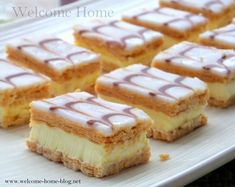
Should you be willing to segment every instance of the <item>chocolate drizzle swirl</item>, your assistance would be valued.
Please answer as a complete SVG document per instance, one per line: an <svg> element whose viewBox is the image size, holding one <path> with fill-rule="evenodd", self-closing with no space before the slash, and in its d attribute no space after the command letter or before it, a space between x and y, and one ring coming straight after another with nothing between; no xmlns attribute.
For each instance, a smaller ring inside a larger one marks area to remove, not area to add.
<svg viewBox="0 0 235 187"><path fill-rule="evenodd" d="M224 35L228 36L233 37L235 38L235 24L230 24L232 25L228 25L232 27L233 25L233 28L224 30L226 28L219 29L214 31L210 31L210 37L209 35L210 39L214 40L212 39L214 39L218 36L220 35Z"/></svg>
<svg viewBox="0 0 235 187"><path fill-rule="evenodd" d="M26 44L20 45L16 48L19 50L23 50L25 48L39 48L40 50L44 50L44 51L52 54L56 56L57 57L46 59L45 58L44 63L47 64L52 63L54 61L63 61L70 64L75 65L75 63L72 59L72 57L83 54L87 54L90 55L91 53L89 51L85 50L80 50L70 53L65 56L61 56L61 54L60 54L54 50L53 49L49 49L46 45L46 44L51 43L58 42L67 43L62 40L58 38L49 38L41 41L37 44L31 43L33 44ZM31 41L27 40L25 41L29 41L29 42ZM69 45L68 43L67 45Z"/></svg>
<svg viewBox="0 0 235 187"><path fill-rule="evenodd" d="M50 39L43 40L39 42L39 46L42 46L40 47L46 48L46 45L44 44L55 42L61 42L62 40L58 38L48 38Z"/></svg>
<svg viewBox="0 0 235 187"><path fill-rule="evenodd" d="M215 5L221 5L224 9L225 7L224 3L220 0L212 0L207 2L204 4L204 5L202 9L205 11L213 12L211 9L212 6ZM171 2L175 4L179 4L183 2L182 0L172 0ZM193 4L192 5L193 7Z"/></svg>
<svg viewBox="0 0 235 187"><path fill-rule="evenodd" d="M163 11L166 8L160 8L162 7L154 9L146 11L145 11L134 16L133 17L133 18L138 20L140 17L145 15L152 14L157 14L155 15L159 14L164 15L170 17L175 17L175 15L170 14ZM191 21L192 16L193 17L198 15L190 14L189 12L188 14L184 16L181 18L176 18L166 22L162 25L166 26L170 26L172 23L176 23L179 22L184 21L188 23L192 26L195 24Z"/></svg>
<svg viewBox="0 0 235 187"><path fill-rule="evenodd" d="M223 64L224 60L235 57L235 52L234 54L224 55L223 55L211 64L207 64L201 67L205 70L208 71L214 70L212 69L217 68L219 68L225 70L226 70L228 76L231 72L231 71L228 66L227 67L224 63ZM186 48L178 53L179 54L172 57L165 59L165 62L169 63L173 63L175 59L182 59L182 58L195 61L199 62L198 61L199 60L196 60L192 57L186 54L192 50L199 48L200 50L200 48L211 49L205 46L202 46L190 44ZM200 62L200 63L204 63L202 62Z"/></svg>
<svg viewBox="0 0 235 187"><path fill-rule="evenodd" d="M11 75L9 75L1 79L0 78L0 82L3 82L8 84L15 88L17 88L17 85L12 81L16 78L17 78L25 76L30 76L37 77L42 79L46 79L45 78L38 74L33 72L23 71L23 68L22 71ZM15 66L11 64L7 61L3 59L0 59L0 61L5 63L9 65L10 66ZM15 67L19 68L18 66Z"/></svg>
<svg viewBox="0 0 235 187"><path fill-rule="evenodd" d="M96 123L100 123L112 129L113 127L112 121L111 118L115 116L122 116L131 118L135 119L138 117L133 113L130 111L134 109L133 107L127 107L120 111L117 111L112 108L101 103L96 97L92 96L90 96L85 99L79 100L75 97L72 96L68 94L63 96L70 98L72 98L72 101L67 102L61 106L55 106L56 104L49 102L45 100L43 102L47 103L51 105L53 105L48 109L52 112L55 112L59 110L66 110L78 113L92 119L87 120L87 125L91 126L95 124ZM95 117L88 112L84 112L73 106L81 104L84 103L94 105L94 107L101 107L110 110L110 112L104 115L102 115L98 120L96 115Z"/></svg>
<svg viewBox="0 0 235 187"><path fill-rule="evenodd" d="M226 7L225 6L222 1L218 0L212 0L208 2L207 2L204 7L208 10L210 10L213 5L218 5L218 4L222 6L222 7Z"/></svg>
<svg viewBox="0 0 235 187"><path fill-rule="evenodd" d="M192 88L182 83L186 78L187 77L180 76L174 80L170 81L168 81L162 78L157 76L150 73L148 71L152 69L148 67L143 67L139 73L133 73L129 75L124 77L121 81L113 77L108 75L104 75L105 77L116 80L116 81L113 82L113 86L117 87L122 84L126 84L134 86L139 87L147 91L149 95L153 97L158 96L162 96L177 100L177 97L173 96L166 92L169 90L169 89L177 87L186 89L190 90L194 90ZM166 84L157 90L153 88L151 89L145 86L135 83L132 79L136 77L147 77L156 80L161 80L165 82L166 82Z"/></svg>
<svg viewBox="0 0 235 187"><path fill-rule="evenodd" d="M34 44L25 44L23 45L17 46L18 51L19 50L22 50L24 48L32 48L30 47L40 48L38 45Z"/></svg>
<svg viewBox="0 0 235 187"><path fill-rule="evenodd" d="M85 54L90 55L91 53L87 51L79 51L71 53L66 56L66 59L68 59L72 62L73 62L72 59L72 57L79 55Z"/></svg>
<svg viewBox="0 0 235 187"><path fill-rule="evenodd" d="M118 47L126 48L127 46L127 40L137 38L135 39L139 39L143 41L143 43L146 41L144 35L144 33L149 31L148 29L142 28L137 31L132 33L133 34L127 34L126 36L122 37L121 36L119 40L111 39L109 39L106 43L107 45L112 46L120 46ZM110 33L110 35L108 35L102 32L101 29L106 27L110 27L115 28L120 30L124 30L122 27L118 26L118 23L121 21L115 20L114 21L102 23L98 25L93 27L90 29L82 29L77 32L81 35L88 33L93 33L102 35L108 37L112 37L112 34L116 34L114 33ZM126 29L125 31L127 31ZM118 32L120 32L119 30Z"/></svg>

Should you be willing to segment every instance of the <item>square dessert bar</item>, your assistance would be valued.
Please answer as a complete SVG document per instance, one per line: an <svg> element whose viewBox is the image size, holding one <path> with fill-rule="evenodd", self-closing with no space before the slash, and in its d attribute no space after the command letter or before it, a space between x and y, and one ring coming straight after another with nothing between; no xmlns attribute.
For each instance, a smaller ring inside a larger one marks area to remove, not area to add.
<svg viewBox="0 0 235 187"><path fill-rule="evenodd" d="M219 48L226 49L235 49L235 22L224 27L217 29L205 32L200 35L200 40L201 44L205 45L212 46Z"/></svg>
<svg viewBox="0 0 235 187"><path fill-rule="evenodd" d="M146 136L148 127L151 126L152 120L141 110L125 105L118 104L105 101L85 92L74 92L48 99L32 102L31 107L31 132L27 144L30 150L46 157L56 162L62 162L65 166L74 170L80 170L85 174L90 176L101 177L117 173L123 169L136 165L147 162L150 156L150 150L149 141Z"/></svg>
<svg viewBox="0 0 235 187"><path fill-rule="evenodd" d="M109 71L116 68L125 66L136 63L150 64L152 59L156 53L160 51L163 40L162 36L160 33L147 29L143 27L133 25L122 21L112 20L98 20L89 22L83 25L81 24L74 28L74 36L77 44L83 47L88 48L98 53L100 53L103 59L103 64L102 66L105 71Z"/></svg>
<svg viewBox="0 0 235 187"><path fill-rule="evenodd" d="M160 0L160 6L163 7L169 7L182 10L189 11L193 13L201 14L208 18L209 20L208 29L212 29L226 25L230 22L235 15L235 10L234 12L235 5L235 1L233 0Z"/></svg>
<svg viewBox="0 0 235 187"><path fill-rule="evenodd" d="M223 107L227 107L235 102L235 52L231 50L221 50L213 47L209 47L196 44L188 42L182 42L162 52L155 57L152 63L152 67L153 66L166 71L179 74L185 76L197 77L202 80L206 82L208 86L210 94L209 104L216 106Z"/></svg>
<svg viewBox="0 0 235 187"><path fill-rule="evenodd" d="M200 15L194 14L184 11L174 9L170 8L161 7L159 8L151 9L147 9L137 10L133 12L129 12L123 15L123 20L134 24L146 27L153 30L158 31L164 34L164 41L163 50L175 44L185 40L197 42L199 33L205 31L208 22L206 18Z"/></svg>
<svg viewBox="0 0 235 187"><path fill-rule="evenodd" d="M92 90L92 88L96 79L100 73L101 70L100 65L100 60L99 56L85 49L75 46L64 41L56 37L50 36L42 36L44 37L20 39L11 41L6 47L8 58L12 60L16 63L30 68L38 72L42 73L46 75L52 79L51 85L51 89L54 95L58 95L78 89L85 90Z"/></svg>
<svg viewBox="0 0 235 187"><path fill-rule="evenodd" d="M29 112L29 105L31 101L40 99L45 98L50 96L49 87L49 79L42 75L38 74L26 69L22 68L10 63L5 59L0 58L0 71L1 69L0 78L0 126L4 128L15 125L19 125L28 124L30 115Z"/></svg>
<svg viewBox="0 0 235 187"><path fill-rule="evenodd" d="M208 90L206 84L196 78L189 78L169 73L153 68L138 64L113 71L98 78L96 84L95 88L98 95L100 97L110 101L124 103L137 107L143 110L152 118L154 122L151 127L148 135L153 138L168 141L172 141L182 136L207 123L207 119L203 112L204 109L207 104L208 94Z"/></svg>

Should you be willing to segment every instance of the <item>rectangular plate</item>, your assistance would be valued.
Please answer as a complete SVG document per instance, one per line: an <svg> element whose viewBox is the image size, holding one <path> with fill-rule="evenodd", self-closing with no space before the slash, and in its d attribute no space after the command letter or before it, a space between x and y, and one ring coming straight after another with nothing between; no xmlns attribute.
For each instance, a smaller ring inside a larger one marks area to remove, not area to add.
<svg viewBox="0 0 235 187"><path fill-rule="evenodd" d="M28 151L25 145L25 140L29 135L29 129L27 126L15 127L8 129L0 129L0 184L6 184L5 180L57 180L64 179L64 184L67 181L80 180L80 186L131 186L179 186L184 185L202 176L216 168L235 158L235 118L234 116L235 106L226 109L207 108L206 112L209 118L209 122L207 126L201 128L173 143L167 143L151 140L152 154L150 162L146 164L128 169L116 175L100 179L85 176L80 172L75 172L61 165L49 161L41 156L35 154ZM86 21L91 18L72 17L66 18L51 18L44 18L28 20L25 23L21 21L9 25L5 28L1 28L0 39L0 51L3 56L4 44L10 39L24 36L24 35L50 33L58 36L70 42L73 42L72 33L72 26L80 21ZM141 7L153 7L158 5L155 0L148 1L148 5L145 0L138 0L132 1L128 0L120 1L101 0L94 3L89 3L89 1L82 0L77 3L65 7L65 9L71 9L73 14L76 15L76 6L85 7L90 10L112 10L117 18L122 13L131 9ZM167 152L170 156L170 160L163 162L159 160L159 154ZM47 184L42 183L43 187ZM34 186L32 183L27 185ZM35 186L41 186L36 183ZM14 181L19 183L21 181Z"/></svg>

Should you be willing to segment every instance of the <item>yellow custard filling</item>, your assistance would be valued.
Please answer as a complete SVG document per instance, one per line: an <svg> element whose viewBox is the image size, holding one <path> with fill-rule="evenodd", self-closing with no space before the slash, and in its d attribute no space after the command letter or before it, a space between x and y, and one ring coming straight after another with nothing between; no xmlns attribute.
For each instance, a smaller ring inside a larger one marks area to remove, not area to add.
<svg viewBox="0 0 235 187"><path fill-rule="evenodd" d="M92 142L88 139L84 137L75 135L64 131L56 127L49 127L43 122L34 121L30 123L32 127L29 140L31 141L35 141L45 148L51 149L49 150L53 151L57 151L62 153L69 158L78 160L89 164L98 167L102 167L107 166L113 163L117 162L141 152L149 146L149 141L146 137L146 132L141 133L140 135L133 140L126 141L122 143L115 144L112 149L107 149L103 144L99 144Z"/></svg>
<svg viewBox="0 0 235 187"><path fill-rule="evenodd" d="M207 81L207 83L209 90L210 96L211 98L215 98L217 100L221 100L226 101L228 100L235 95L235 80L234 80L229 83L225 84L226 83L208 83Z"/></svg>
<svg viewBox="0 0 235 187"><path fill-rule="evenodd" d="M50 86L52 94L55 96L70 92L74 91L77 89L84 90L90 86L94 85L97 78L100 74L100 70L98 70L90 74L80 78L74 78L63 83L59 83L54 81L51 81L51 85Z"/></svg>
<svg viewBox="0 0 235 187"><path fill-rule="evenodd" d="M104 62L114 64L118 67L124 67L132 64L141 63L147 65L149 65L150 64L152 59L161 49L159 46L158 49L150 49L147 51L143 52L139 55L126 57L124 61L122 59L115 56L106 52L104 49L104 52L102 54L102 58Z"/></svg>
<svg viewBox="0 0 235 187"><path fill-rule="evenodd" d="M152 109L145 107L142 105L134 105L130 103L125 102L126 103L138 108L142 109L145 112L151 117L154 122L152 128L160 131L169 132L176 129L176 128L181 127L188 122L196 118L201 114L202 114L205 107L206 106L201 105L197 105L195 106L191 109L184 112L182 112L176 116L172 117L165 114L161 112L152 110ZM113 98L107 96L101 95L103 94L98 94L99 96L100 97L109 101L121 103L125 103L119 99Z"/></svg>
<svg viewBox="0 0 235 187"><path fill-rule="evenodd" d="M0 122L1 126L5 127L13 125L19 125L23 123L26 123L29 119L29 102L25 102L21 104L16 104L4 107L0 107Z"/></svg>

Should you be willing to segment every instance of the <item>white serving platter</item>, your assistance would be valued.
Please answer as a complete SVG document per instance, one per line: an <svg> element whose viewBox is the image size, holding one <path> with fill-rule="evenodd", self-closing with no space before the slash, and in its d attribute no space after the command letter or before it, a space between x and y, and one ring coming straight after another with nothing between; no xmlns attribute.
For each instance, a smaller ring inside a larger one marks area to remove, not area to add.
<svg viewBox="0 0 235 187"><path fill-rule="evenodd" d="M226 109L207 108L206 112L209 118L209 122L207 126L201 128L173 143L167 143L151 140L152 154L150 162L146 164L128 169L116 175L100 179L85 176L80 172L75 172L59 164L54 163L40 156L28 151L25 145L25 140L29 134L29 126L14 127L6 130L0 128L0 186L68 186L65 180L74 183L69 186L92 186L98 187L123 186L174 186L172 187L182 186L196 179L217 168L235 158L235 106ZM10 24L5 27L0 28L0 55L4 55L4 45L8 40L26 35L47 33L56 35L70 42L73 42L72 33L72 26L80 21L86 21L91 18L71 17L66 18L56 17L47 18L31 19ZM120 14L131 9L143 7L152 7L157 6L156 0L138 0L132 1L126 0L120 1L108 0L90 1L82 0L63 9L71 9L74 15L76 14L76 6L85 6L91 10L110 10L114 11L114 16L119 17ZM170 160L163 162L159 160L159 154L167 152L170 156ZM26 183L38 180L45 180L49 183L38 184L32 183ZM54 184L48 182L50 180L54 180ZM60 180L64 180L64 183L59 183ZM28 181L19 181L28 179Z"/></svg>

